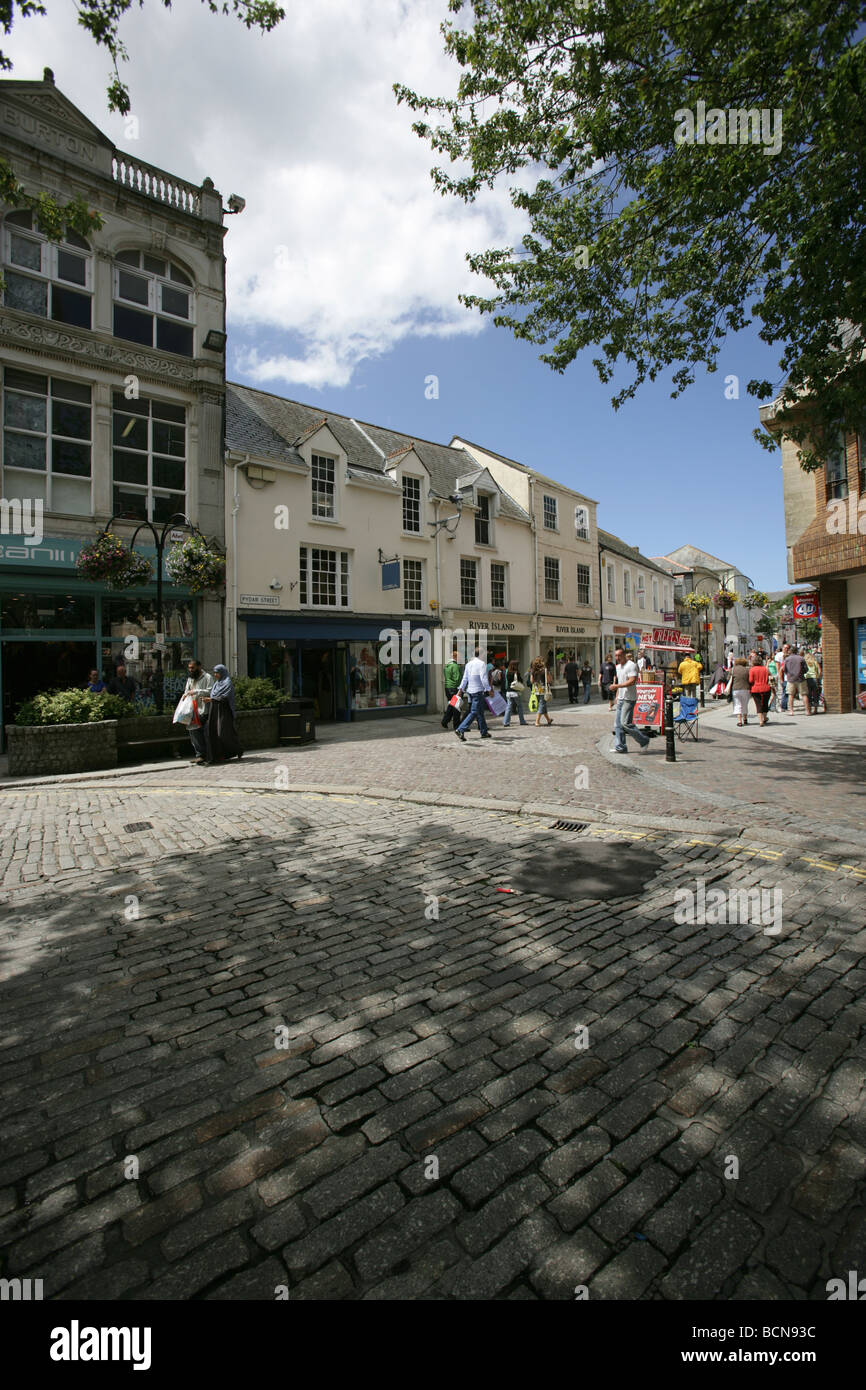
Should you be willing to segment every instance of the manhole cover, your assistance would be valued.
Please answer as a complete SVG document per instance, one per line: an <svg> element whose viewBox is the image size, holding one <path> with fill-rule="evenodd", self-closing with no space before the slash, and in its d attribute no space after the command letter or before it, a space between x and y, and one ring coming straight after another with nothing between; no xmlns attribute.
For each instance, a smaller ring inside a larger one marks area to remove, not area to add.
<svg viewBox="0 0 866 1390"><path fill-rule="evenodd" d="M125 824L123 827L124 831L130 833L142 832L153 828L150 822L143 821Z"/></svg>

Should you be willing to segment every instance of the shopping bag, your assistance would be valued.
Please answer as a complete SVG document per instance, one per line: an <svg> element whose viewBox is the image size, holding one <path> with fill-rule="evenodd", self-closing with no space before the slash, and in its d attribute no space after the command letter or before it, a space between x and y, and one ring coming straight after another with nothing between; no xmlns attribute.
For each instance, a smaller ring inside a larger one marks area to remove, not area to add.
<svg viewBox="0 0 866 1390"><path fill-rule="evenodd" d="M460 709L462 703L461 698L459 693L455 693L448 702L449 706Z"/></svg>
<svg viewBox="0 0 866 1390"><path fill-rule="evenodd" d="M534 686L528 703L529 712L533 713L537 712L539 704L537 689Z"/></svg>
<svg viewBox="0 0 866 1390"><path fill-rule="evenodd" d="M173 723L188 725L192 723L196 713L195 706L195 702L191 694L186 694L181 697L175 710L173 717Z"/></svg>
<svg viewBox="0 0 866 1390"><path fill-rule="evenodd" d="M489 711L495 716L500 716L504 714L507 707L506 700L498 692L494 692L486 697L486 703Z"/></svg>

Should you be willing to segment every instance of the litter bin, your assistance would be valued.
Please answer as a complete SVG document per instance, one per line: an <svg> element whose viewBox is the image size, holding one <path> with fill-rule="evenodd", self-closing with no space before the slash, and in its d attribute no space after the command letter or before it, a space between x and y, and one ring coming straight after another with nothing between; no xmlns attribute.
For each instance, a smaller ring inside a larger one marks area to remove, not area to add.
<svg viewBox="0 0 866 1390"><path fill-rule="evenodd" d="M296 698L282 701L279 707L280 745L298 745L315 741L315 729L314 700L305 698Z"/></svg>

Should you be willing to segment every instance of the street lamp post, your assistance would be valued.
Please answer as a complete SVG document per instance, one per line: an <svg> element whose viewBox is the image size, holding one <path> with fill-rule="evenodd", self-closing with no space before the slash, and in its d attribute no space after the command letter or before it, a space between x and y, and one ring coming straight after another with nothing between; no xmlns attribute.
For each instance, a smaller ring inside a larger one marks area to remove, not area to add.
<svg viewBox="0 0 866 1390"><path fill-rule="evenodd" d="M158 713L162 715L164 708L164 679L162 663L162 651L164 640L163 611L163 558L167 538L171 530L184 529L195 535L204 536L185 514L174 514L164 525L160 533L150 521L141 522L136 528L129 543L129 551L134 551L137 538L142 530L147 529L151 532L157 553L156 638L154 649L156 656L156 674L154 680L154 701ZM113 515L101 534L108 533L116 520L131 520L122 513Z"/></svg>

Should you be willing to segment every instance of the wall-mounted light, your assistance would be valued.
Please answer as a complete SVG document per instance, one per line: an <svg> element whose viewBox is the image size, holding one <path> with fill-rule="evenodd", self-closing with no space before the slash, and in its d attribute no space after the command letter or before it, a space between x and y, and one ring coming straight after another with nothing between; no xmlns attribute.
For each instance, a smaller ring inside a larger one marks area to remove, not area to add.
<svg viewBox="0 0 866 1390"><path fill-rule="evenodd" d="M217 352L223 352L225 348L227 336L225 332L211 328L208 332L204 340L203 345L204 349Z"/></svg>

